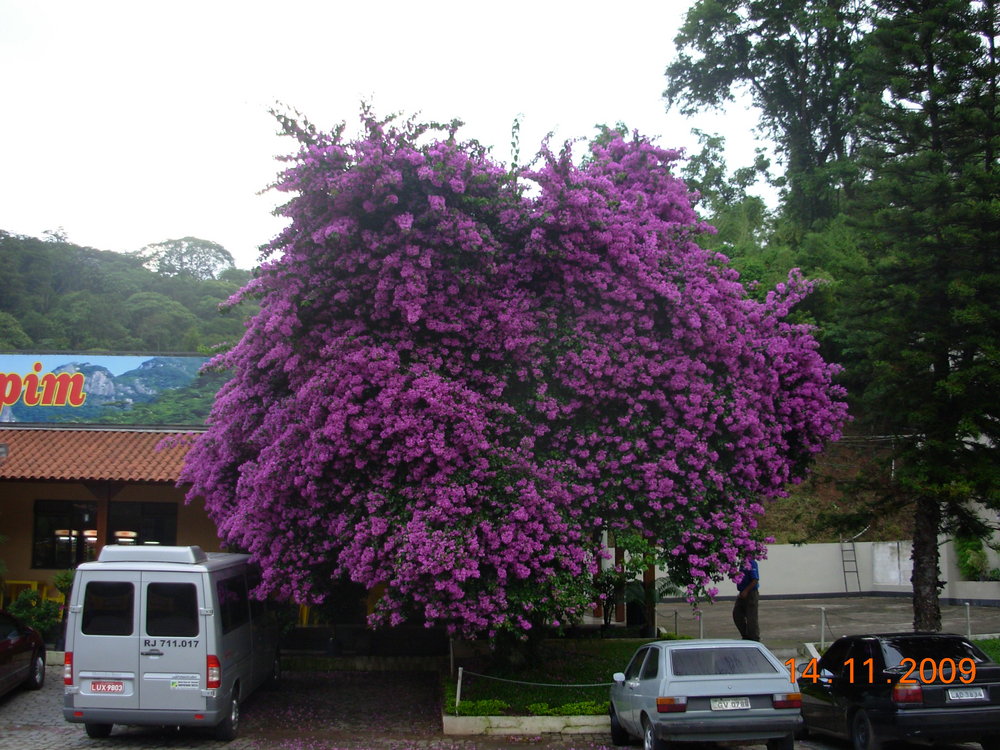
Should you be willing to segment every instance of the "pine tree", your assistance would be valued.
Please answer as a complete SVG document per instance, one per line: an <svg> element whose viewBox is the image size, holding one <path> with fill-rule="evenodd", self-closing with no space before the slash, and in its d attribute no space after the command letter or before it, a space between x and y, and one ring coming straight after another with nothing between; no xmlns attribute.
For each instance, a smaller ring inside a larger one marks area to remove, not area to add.
<svg viewBox="0 0 1000 750"><path fill-rule="evenodd" d="M852 213L868 244L870 263L864 275L853 282L853 303L841 321L842 338L862 419L875 433L892 436L890 496L913 504L915 514L913 590L915 630L940 630L938 534L951 531L986 533L970 502L1000 508L1000 467L996 460L1000 390L997 367L1000 339L1000 181L997 169L997 12L994 0L891 0L879 3L865 59L870 88L884 91L882 99L869 105L862 120L866 182Z"/></svg>

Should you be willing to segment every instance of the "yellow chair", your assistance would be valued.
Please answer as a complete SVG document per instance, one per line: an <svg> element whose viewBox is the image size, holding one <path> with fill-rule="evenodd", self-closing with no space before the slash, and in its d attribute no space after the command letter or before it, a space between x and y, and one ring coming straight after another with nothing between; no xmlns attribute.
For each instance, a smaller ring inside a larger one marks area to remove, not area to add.
<svg viewBox="0 0 1000 750"><path fill-rule="evenodd" d="M309 605L299 605L298 614L298 625L303 627L310 625L311 611Z"/></svg>

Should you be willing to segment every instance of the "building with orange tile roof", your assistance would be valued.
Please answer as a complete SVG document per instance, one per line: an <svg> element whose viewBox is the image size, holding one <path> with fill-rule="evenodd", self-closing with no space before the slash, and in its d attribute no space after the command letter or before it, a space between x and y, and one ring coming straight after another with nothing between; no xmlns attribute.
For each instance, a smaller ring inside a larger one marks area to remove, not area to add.
<svg viewBox="0 0 1000 750"><path fill-rule="evenodd" d="M185 429L71 425L0 425L0 536L7 538L0 547L0 559L6 564L6 582L18 582L51 590L53 574L95 557L104 544L196 544L211 552L220 548L216 530L200 502L186 503L184 490L176 485L187 451L198 430Z"/></svg>

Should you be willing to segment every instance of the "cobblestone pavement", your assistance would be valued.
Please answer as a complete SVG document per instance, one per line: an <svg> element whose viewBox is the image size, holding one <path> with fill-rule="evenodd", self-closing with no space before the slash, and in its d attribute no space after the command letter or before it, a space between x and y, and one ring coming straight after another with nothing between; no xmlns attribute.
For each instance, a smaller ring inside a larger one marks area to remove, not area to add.
<svg viewBox="0 0 1000 750"><path fill-rule="evenodd" d="M192 730L171 731L159 728L116 727L108 740L88 739L82 725L69 724L62 718L62 667L48 667L45 687L40 691L16 690L0 699L0 750L71 750L75 748L103 748L107 750L146 750L151 748L253 750L486 750L530 748L534 750L612 750L610 736L448 737L441 734L439 686L433 673L408 672L290 672L283 675L278 689L260 691L244 704L239 738L231 743L216 742L209 733ZM767 623L764 640L770 646L790 646L819 638L819 612L823 609L830 637L854 630L905 629L912 615L908 600L861 597L835 600L764 601L761 605L762 624ZM944 629L957 632L1000 633L1000 607L943 607ZM721 602L706 608L703 623L686 622L688 628L703 628L708 637L733 637L729 604ZM796 743L796 750L849 750L849 743L811 739ZM661 604L660 625L673 618L673 608ZM953 750L980 750L979 745L962 745ZM741 750L764 750L764 745L745 745Z"/></svg>
<svg viewBox="0 0 1000 750"><path fill-rule="evenodd" d="M454 738L441 735L439 693L436 678L432 673L285 673L277 689L257 692L243 707L240 736L231 743L218 742L204 731L116 726L110 738L101 740L88 739L82 725L66 723L62 716L61 667L48 667L45 687L40 691L16 690L0 699L0 750L66 750L76 748L103 748L107 750L147 750L151 748L253 750L357 750L365 747L374 750L462 750L528 747L539 750L611 750L610 736L495 738L480 737Z"/></svg>
<svg viewBox="0 0 1000 750"><path fill-rule="evenodd" d="M40 691L17 690L0 699L0 750L71 750L75 748L114 750L186 749L217 750L449 750L614 750L608 735L505 737L446 737L441 734L436 677L429 673L290 673L283 676L279 689L257 693L245 704L240 738L230 743L215 741L207 732L117 726L109 739L88 739L81 725L67 724L62 717L61 667L49 667L45 687ZM796 742L796 750L850 750L849 743L811 739ZM980 750L978 745L952 746L951 750ZM764 745L744 745L738 750L765 750Z"/></svg>

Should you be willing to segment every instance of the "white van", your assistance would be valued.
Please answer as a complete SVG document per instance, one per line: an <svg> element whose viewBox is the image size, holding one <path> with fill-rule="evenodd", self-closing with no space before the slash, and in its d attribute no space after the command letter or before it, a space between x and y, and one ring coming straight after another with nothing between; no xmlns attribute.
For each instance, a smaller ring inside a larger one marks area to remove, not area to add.
<svg viewBox="0 0 1000 750"><path fill-rule="evenodd" d="M97 561L81 564L76 571L68 613L64 675L64 719L84 724L89 737L108 737L114 724L214 727L217 738L229 741L237 735L240 703L264 682L279 675L278 632L263 603L249 600L248 592L255 584L246 554L206 553L199 547L109 545L103 548Z"/></svg>

